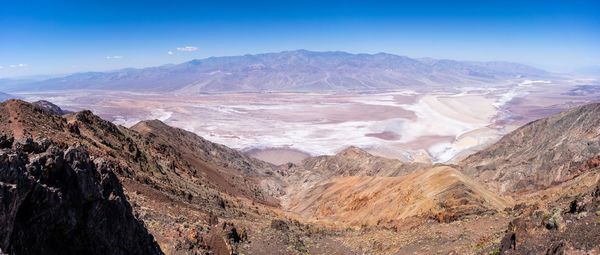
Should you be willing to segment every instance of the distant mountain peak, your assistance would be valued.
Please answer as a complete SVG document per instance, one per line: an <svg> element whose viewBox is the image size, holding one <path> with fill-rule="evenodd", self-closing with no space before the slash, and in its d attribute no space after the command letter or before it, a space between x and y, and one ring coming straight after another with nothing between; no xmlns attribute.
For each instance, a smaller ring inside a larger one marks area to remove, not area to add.
<svg viewBox="0 0 600 255"><path fill-rule="evenodd" d="M423 58L417 59L386 53L367 54L363 53L357 54L340 51L328 51L322 52L299 49L297 50L237 56L215 57L196 59L175 65L168 65L138 69L129 68L108 72L92 72L72 74L64 77L20 83L8 83L8 89L17 90L58 90L81 89L144 91L185 93L224 92L296 91L392 90L397 89L420 89L428 87L445 88L452 86L468 86L498 84L517 78L537 78L549 76L547 72L525 65L500 61L490 62L458 61L454 60ZM252 68L261 65L260 69Z"/></svg>

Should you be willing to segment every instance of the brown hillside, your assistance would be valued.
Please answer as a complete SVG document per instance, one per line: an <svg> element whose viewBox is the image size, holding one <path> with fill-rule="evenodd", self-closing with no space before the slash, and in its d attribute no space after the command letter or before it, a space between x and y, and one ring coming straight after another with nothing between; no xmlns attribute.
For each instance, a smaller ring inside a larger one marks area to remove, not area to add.
<svg viewBox="0 0 600 255"><path fill-rule="evenodd" d="M470 156L464 160L460 164L466 173L483 182L502 193L532 191L540 190L570 179L581 173L580 168L588 159L600 153L600 104L596 103L574 108L549 117L532 122L504 136L501 140L487 148Z"/></svg>
<svg viewBox="0 0 600 255"><path fill-rule="evenodd" d="M469 215L500 211L507 207L509 203L486 189L455 169L445 166L440 166L399 177L354 176L336 178L330 181L325 181L313 187L292 196L289 205L290 210L310 218L359 224L376 225L380 223L393 223L411 217L431 217L443 222L456 220Z"/></svg>

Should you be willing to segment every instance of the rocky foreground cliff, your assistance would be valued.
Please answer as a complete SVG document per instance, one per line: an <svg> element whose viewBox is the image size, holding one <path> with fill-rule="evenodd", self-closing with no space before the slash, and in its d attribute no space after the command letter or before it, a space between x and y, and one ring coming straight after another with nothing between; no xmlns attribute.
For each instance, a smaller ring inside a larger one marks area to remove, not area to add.
<svg viewBox="0 0 600 255"><path fill-rule="evenodd" d="M436 165L409 163L374 156L353 146L335 155L308 158L298 164L271 165L183 130L171 127L157 120L143 121L130 128L115 125L87 111L69 113L49 104L32 104L17 100L0 103L1 160L0 179L0 225L0 249L11 254L79 254L83 253L122 254L332 254L596 254L600 251L600 154L598 147L600 108L595 104L573 109L529 124L509 134L498 142L455 165Z"/></svg>
<svg viewBox="0 0 600 255"><path fill-rule="evenodd" d="M50 140L42 140L35 142L30 139L15 142L4 134L0 139L0 249L9 254L162 254L158 245L140 220L134 216L133 211L114 172L117 166L110 162L98 159L92 161L84 148L76 146L63 150L51 144Z"/></svg>

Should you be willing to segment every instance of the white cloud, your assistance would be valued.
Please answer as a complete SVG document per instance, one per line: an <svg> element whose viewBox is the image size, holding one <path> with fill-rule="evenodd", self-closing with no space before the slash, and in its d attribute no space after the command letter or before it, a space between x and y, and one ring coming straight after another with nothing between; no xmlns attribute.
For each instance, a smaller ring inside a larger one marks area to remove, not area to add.
<svg viewBox="0 0 600 255"><path fill-rule="evenodd" d="M0 65L0 69L3 69L5 67L1 66Z"/></svg>
<svg viewBox="0 0 600 255"><path fill-rule="evenodd" d="M198 49L197 47L191 46L184 46L186 47L181 47L175 48L179 51L183 51L188 52L197 51Z"/></svg>
<svg viewBox="0 0 600 255"><path fill-rule="evenodd" d="M7 67L14 68L22 67L26 67L29 65L27 64L12 64Z"/></svg>
<svg viewBox="0 0 600 255"><path fill-rule="evenodd" d="M166 52L170 55L173 55L173 52L171 51Z"/></svg>
<svg viewBox="0 0 600 255"><path fill-rule="evenodd" d="M114 55L116 56L107 56L106 59L121 59L124 57L122 56Z"/></svg>

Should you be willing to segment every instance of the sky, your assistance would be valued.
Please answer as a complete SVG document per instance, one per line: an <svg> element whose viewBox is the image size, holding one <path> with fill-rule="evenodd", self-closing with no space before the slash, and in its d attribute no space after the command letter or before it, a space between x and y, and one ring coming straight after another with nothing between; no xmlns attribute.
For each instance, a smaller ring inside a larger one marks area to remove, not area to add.
<svg viewBox="0 0 600 255"><path fill-rule="evenodd" d="M499 1L351 1L176 1L115 1L109 0L61 1L0 0L0 77L12 77L112 70L121 68L154 66L216 56L240 55L303 49L318 51L345 51L353 53L374 53L383 52L413 57L426 57L463 60L520 62L556 72L570 72L574 70L600 66L600 1L513 1L509 0Z"/></svg>

